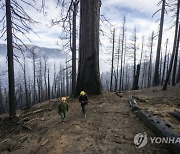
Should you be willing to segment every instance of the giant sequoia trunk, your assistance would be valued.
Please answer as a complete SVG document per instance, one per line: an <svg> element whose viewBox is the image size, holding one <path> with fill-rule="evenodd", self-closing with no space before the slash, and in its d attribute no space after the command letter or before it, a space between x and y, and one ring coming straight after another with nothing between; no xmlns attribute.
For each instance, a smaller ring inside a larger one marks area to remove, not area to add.
<svg viewBox="0 0 180 154"><path fill-rule="evenodd" d="M16 104L15 93L14 76L14 70L13 53L12 36L12 29L11 12L11 7L10 0L6 0L6 18L7 34L7 49L8 65L8 74L9 90L9 115L11 116L15 116L16 114Z"/></svg>
<svg viewBox="0 0 180 154"><path fill-rule="evenodd" d="M77 83L76 94L78 95L81 90L85 91L89 94L100 94L101 90L100 76L99 71L99 25L100 9L101 1L99 0L81 0L80 3L80 32L79 53L79 59L78 74Z"/></svg>

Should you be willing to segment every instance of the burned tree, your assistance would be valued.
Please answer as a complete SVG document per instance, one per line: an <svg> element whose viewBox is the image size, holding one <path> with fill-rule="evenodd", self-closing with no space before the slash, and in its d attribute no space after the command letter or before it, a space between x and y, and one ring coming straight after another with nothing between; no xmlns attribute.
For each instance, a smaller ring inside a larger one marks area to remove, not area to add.
<svg viewBox="0 0 180 154"><path fill-rule="evenodd" d="M163 28L164 20L165 8L166 0L161 0L159 3L159 4L162 3L161 16L160 22L160 26L158 40L157 51L156 55L155 70L154 74L153 85L155 86L159 85L159 79L160 81L159 72L159 64L160 58L161 44L162 40Z"/></svg>
<svg viewBox="0 0 180 154"><path fill-rule="evenodd" d="M176 18L175 32L174 37L173 49L170 62L168 71L167 76L165 82L163 86L163 90L166 90L167 89L167 85L170 77L173 64L176 51L177 46L179 42L177 42L178 37L178 33L179 19L180 5L180 0L178 0L178 2L176 6L177 7Z"/></svg>
<svg viewBox="0 0 180 154"><path fill-rule="evenodd" d="M112 52L111 67L111 74L110 87L110 91L114 90L113 89L113 78L114 70L113 72L114 68L114 51L115 37L115 28L113 31L113 43L112 41L113 45Z"/></svg>
<svg viewBox="0 0 180 154"><path fill-rule="evenodd" d="M16 114L16 108L15 93L14 76L14 69L13 52L13 48L12 33L12 29L11 12L11 2L10 0L6 0L6 17L7 33L7 48L8 64L8 72L9 88L9 115L11 116L15 116Z"/></svg>
<svg viewBox="0 0 180 154"><path fill-rule="evenodd" d="M85 0L81 0L80 3L80 32L79 53L79 59L78 74L77 83L76 94L78 95L81 90L85 90L88 94L100 94L101 92L100 74L99 71L99 27L100 9L101 1L99 0L88 0L90 1Z"/></svg>

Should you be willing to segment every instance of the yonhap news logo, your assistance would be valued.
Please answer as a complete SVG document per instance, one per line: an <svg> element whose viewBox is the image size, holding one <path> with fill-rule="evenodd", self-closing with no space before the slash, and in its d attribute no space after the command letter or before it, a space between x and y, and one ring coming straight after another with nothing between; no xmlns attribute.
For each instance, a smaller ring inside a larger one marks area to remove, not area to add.
<svg viewBox="0 0 180 154"><path fill-rule="evenodd" d="M151 144L180 144L180 137L149 137L149 140ZM134 143L136 147L137 148L141 148L147 145L148 141L148 137L146 132L142 133L139 133L134 136Z"/></svg>
<svg viewBox="0 0 180 154"><path fill-rule="evenodd" d="M134 143L136 147L136 148L140 148L144 147L147 143L148 142L147 133L145 132L143 133L139 133L135 135L134 139Z"/></svg>

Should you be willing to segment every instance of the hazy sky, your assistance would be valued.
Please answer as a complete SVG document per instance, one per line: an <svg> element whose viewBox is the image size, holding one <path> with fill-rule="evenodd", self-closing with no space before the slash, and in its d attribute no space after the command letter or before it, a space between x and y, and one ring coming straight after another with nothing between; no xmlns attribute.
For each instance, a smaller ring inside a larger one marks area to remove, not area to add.
<svg viewBox="0 0 180 154"><path fill-rule="evenodd" d="M159 21L156 24L156 20L160 18L160 12L153 18L152 17L153 13L161 7L156 5L160 0L102 0L101 15L103 15L111 22L112 26L111 27L106 23L101 24L101 28L106 34L105 36L101 36L101 43L100 50L102 53L100 57L100 60L110 55L106 54L111 51L111 46L110 42L112 37L110 31L115 27L117 32L116 37L116 42L118 42L118 36L119 30L121 26L123 17L125 14L126 18L127 39L131 40L130 39L135 25L137 29L138 44L140 48L140 44L142 35L145 35L146 40L150 35L153 30L157 34ZM57 41L61 45L61 40L59 39L61 30L61 26L56 26L49 28L51 24L50 24L52 19L59 19L60 8L56 8L56 0L46 0L46 6L45 11L46 11L45 15L38 13L33 9L28 7L24 7L34 20L41 22L38 24L30 25L33 29L38 35L30 33L26 35L33 41L31 42L25 39L25 43L32 44L44 47L53 48L57 48L62 49L62 47L57 45ZM170 18L170 15L165 15L164 35L163 40L164 43L167 37L173 37L173 29L169 30L170 25L172 25ZM5 37L0 39L0 42L5 42ZM1 9L0 16L2 16L4 12ZM102 62L101 66L103 64L107 65L107 62ZM172 42L172 38L170 41ZM1 0L4 1L6 0Z"/></svg>

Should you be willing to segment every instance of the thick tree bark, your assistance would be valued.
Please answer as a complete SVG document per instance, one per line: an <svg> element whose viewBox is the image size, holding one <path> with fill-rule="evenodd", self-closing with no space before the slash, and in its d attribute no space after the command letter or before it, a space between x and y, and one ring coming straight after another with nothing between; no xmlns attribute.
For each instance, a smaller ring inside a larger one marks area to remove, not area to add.
<svg viewBox="0 0 180 154"><path fill-rule="evenodd" d="M159 76L159 66L160 56L161 46L162 38L163 28L164 20L165 6L166 0L163 0L162 2L161 17L160 22L160 26L158 40L157 51L156 56L155 69L153 82L153 86L158 86L159 84L160 77Z"/></svg>
<svg viewBox="0 0 180 154"><path fill-rule="evenodd" d="M76 94L79 95L79 92L82 90L86 91L88 94L100 94L101 92L100 74L99 71L99 27L100 9L101 1L99 0L81 0L80 3L80 32L79 53L79 59L78 74L77 83Z"/></svg>
<svg viewBox="0 0 180 154"><path fill-rule="evenodd" d="M8 64L8 74L9 90L9 115L11 116L15 116L16 114L16 104L15 93L14 76L14 67L13 56L13 52L12 35L12 29L11 12L11 7L10 0L6 0L6 17L7 33L7 48Z"/></svg>

